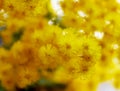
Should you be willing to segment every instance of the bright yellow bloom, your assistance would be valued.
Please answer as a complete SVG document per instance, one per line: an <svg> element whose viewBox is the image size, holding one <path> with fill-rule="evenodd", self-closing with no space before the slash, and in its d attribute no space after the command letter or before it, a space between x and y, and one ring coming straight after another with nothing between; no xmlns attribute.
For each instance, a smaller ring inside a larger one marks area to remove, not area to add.
<svg viewBox="0 0 120 91"><path fill-rule="evenodd" d="M18 72L17 70L16 74L16 78L17 82L16 82L18 86L18 87L22 88L26 88L24 87L28 86L33 83L37 81L37 79L38 81L40 77L37 70L33 68L29 67L21 66L20 68L19 65L16 69L20 71Z"/></svg>
<svg viewBox="0 0 120 91"><path fill-rule="evenodd" d="M59 56L58 50L57 49L54 45L50 44L46 44L48 45L45 45L41 47L40 46L39 52L39 56L41 61L42 61L45 68L50 69L56 68L60 63L61 59Z"/></svg>
<svg viewBox="0 0 120 91"><path fill-rule="evenodd" d="M15 87L24 88L36 82L43 77L51 80L57 82L65 84L68 86L67 91L96 91L96 86L97 88L98 83L108 80L112 80L115 87L120 89L120 81L119 77L120 75L119 71L120 67L119 63L120 63L119 47L120 43L119 44L120 32L120 1L118 0L63 0L57 1L64 13L63 16L56 15L54 10L51 6L51 0L0 0L0 40L2 37L2 44L0 47L0 80L3 86L9 91L13 91ZM1 44L1 39L0 43Z"/></svg>
<svg viewBox="0 0 120 91"><path fill-rule="evenodd" d="M68 59L70 60L65 60L67 64L65 64L65 68L67 67L69 73L74 75L75 73L75 75L78 74L83 74L83 75L87 73L88 75L89 73L89 71L92 72L91 70L94 68L95 64L99 62L101 57L101 48L98 44L98 42L93 38L84 36L77 39L79 40L75 41L75 39L73 43L77 44L73 46L73 45L72 44L71 48L73 47L74 49L75 50L70 50L71 53L73 51L74 55L73 53L72 56Z"/></svg>
<svg viewBox="0 0 120 91"><path fill-rule="evenodd" d="M47 14L48 12L48 8L47 4L51 2L48 0L46 0L42 1L44 0L39 0L39 1L35 8L34 13L36 15L42 15L43 16Z"/></svg>

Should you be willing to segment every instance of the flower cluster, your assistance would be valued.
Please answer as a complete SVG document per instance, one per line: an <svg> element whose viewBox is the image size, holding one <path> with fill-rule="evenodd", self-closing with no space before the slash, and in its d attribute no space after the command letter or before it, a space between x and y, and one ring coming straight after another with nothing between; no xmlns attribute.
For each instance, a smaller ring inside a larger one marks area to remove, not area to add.
<svg viewBox="0 0 120 91"><path fill-rule="evenodd" d="M113 0L58 0L59 5L64 15L58 15L55 10L52 6L51 2L55 2L57 0L0 0L0 80L3 87L4 87L9 91L13 91L17 88L24 88L38 82L40 79L44 78L49 79L56 82L69 85L68 86L65 91L96 91L97 86L100 82L108 80L112 80L113 84L116 88L120 88L120 78L119 80L120 72L120 54L119 56L120 51L119 46L120 31L120 26L119 22L120 22L119 16L120 12L120 2Z"/></svg>

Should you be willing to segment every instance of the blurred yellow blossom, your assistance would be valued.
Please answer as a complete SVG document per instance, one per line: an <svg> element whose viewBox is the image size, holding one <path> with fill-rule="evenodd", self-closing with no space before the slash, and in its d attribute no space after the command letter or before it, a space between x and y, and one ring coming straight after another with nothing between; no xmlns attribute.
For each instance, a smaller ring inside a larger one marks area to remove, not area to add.
<svg viewBox="0 0 120 91"><path fill-rule="evenodd" d="M119 47L120 43L119 37L120 39L120 18L119 20L120 14L120 4L119 0L68 0L33 0L0 0L0 81L2 86L8 91L15 91L19 89L27 88L29 86L41 84L42 79L42 86L44 83L43 78L52 81L50 84L54 84L54 82L60 83L65 85L66 87L65 91L96 91L99 84L102 82L110 80L115 88L120 88L120 78L119 80L120 72L119 73L120 66L120 49ZM57 6L59 6L57 11L53 8Z"/></svg>

